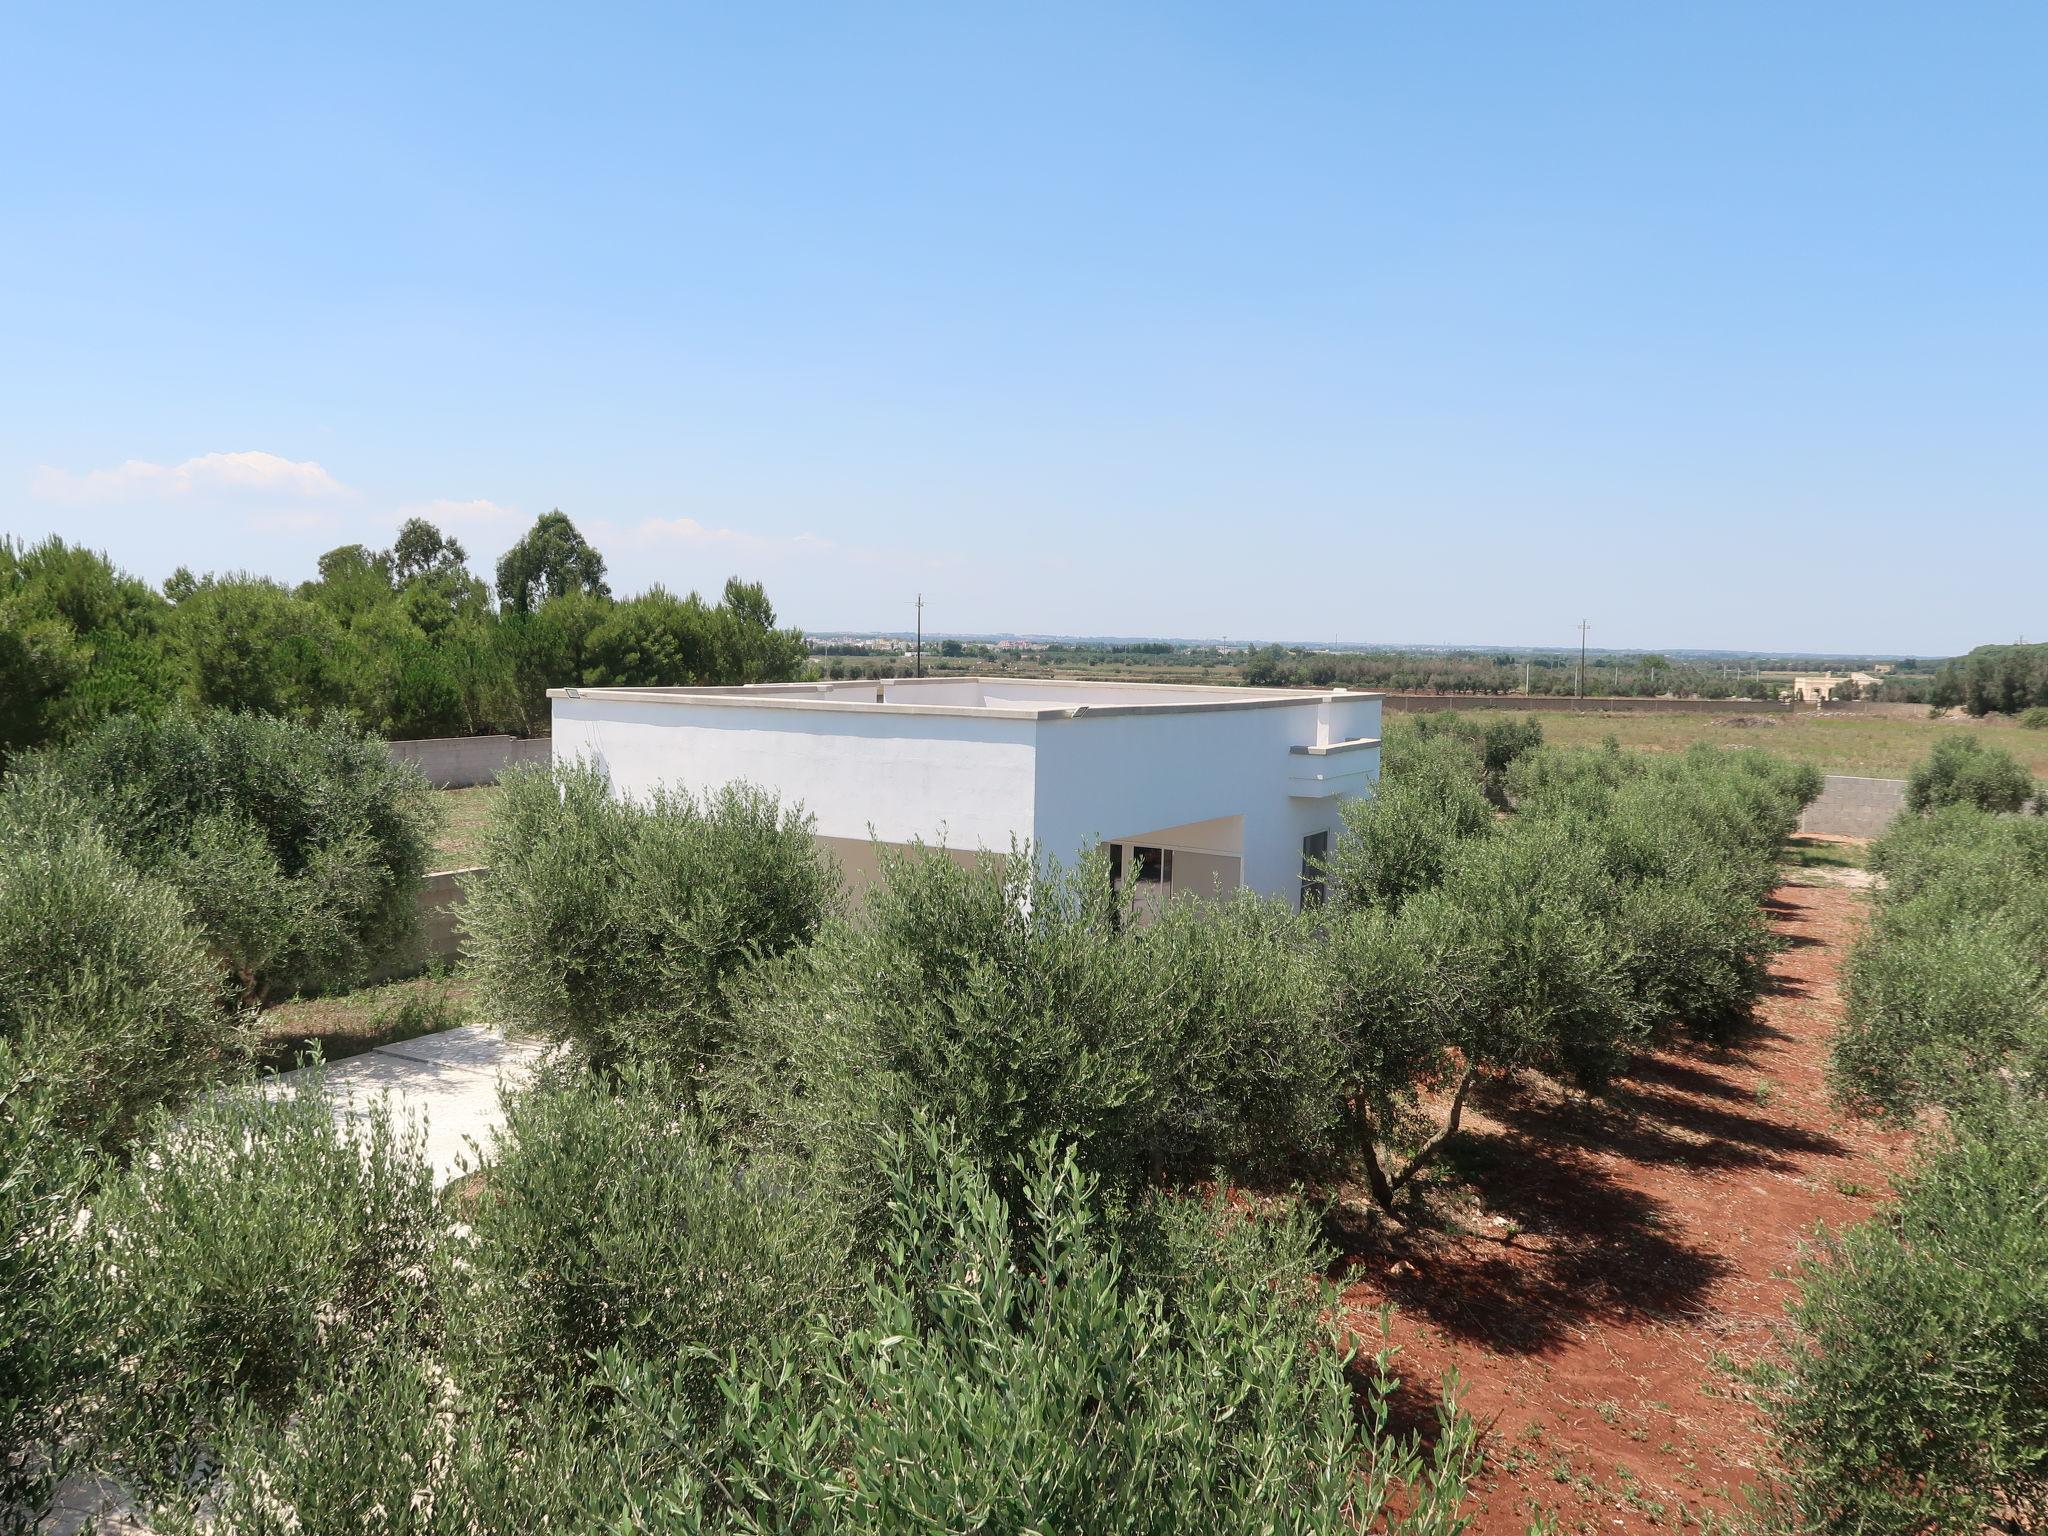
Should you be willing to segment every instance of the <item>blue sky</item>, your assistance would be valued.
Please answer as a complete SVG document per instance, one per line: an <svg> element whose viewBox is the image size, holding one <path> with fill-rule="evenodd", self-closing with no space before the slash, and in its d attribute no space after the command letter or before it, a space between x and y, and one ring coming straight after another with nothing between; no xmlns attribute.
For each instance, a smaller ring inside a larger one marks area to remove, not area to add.
<svg viewBox="0 0 2048 1536"><path fill-rule="evenodd" d="M2048 629L2048 9L2026 4L386 7L27 5L0 24L0 528L83 539L154 580L180 563L301 578L334 543L383 540L408 512L436 516L486 565L537 512L566 509L608 554L619 586L715 587L732 570L765 580L785 619L815 629L906 626L921 588L932 628L1570 645L1584 616L1596 644L1941 653Z"/></svg>

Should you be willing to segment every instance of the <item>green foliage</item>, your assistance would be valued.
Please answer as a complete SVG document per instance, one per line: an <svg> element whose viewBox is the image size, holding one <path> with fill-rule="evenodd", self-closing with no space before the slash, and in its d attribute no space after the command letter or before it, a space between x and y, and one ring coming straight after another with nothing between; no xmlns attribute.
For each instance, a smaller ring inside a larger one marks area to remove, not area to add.
<svg viewBox="0 0 2048 1536"><path fill-rule="evenodd" d="M1850 955L1846 1016L1830 1064L1839 1094L1902 1121L1928 1105L1946 1111L1929 1147L1898 1185L1895 1206L1820 1247L1805 1273L1787 1357L1765 1376L1788 1498L1808 1529L1825 1532L1972 1533L2001 1524L2026 1529L2048 1509L2048 1208L2042 1178L2048 1150L2048 824L1986 810L1967 793L1897 823L1872 851L1871 867L1887 876L1875 922Z"/></svg>
<svg viewBox="0 0 2048 1536"><path fill-rule="evenodd" d="M487 1193L472 1205L468 1236L450 1255L449 1355L467 1391L528 1393L534 1386L587 1387L605 1350L667 1363L714 1419L718 1362L730 1352L802 1327L812 1315L842 1318L848 1298L848 1238L832 1207L808 1187L802 1171L738 1156L712 1141L676 1086L653 1074L629 1068L613 1092L584 1075L543 1085L512 1099L491 1151Z"/></svg>
<svg viewBox="0 0 2048 1536"><path fill-rule="evenodd" d="M2022 1529L2048 1509L2048 1207L2041 1176L2048 1163L2048 1105L2010 1097L1962 1123L1923 1156L1897 1187L1897 1203L1876 1218L1820 1245L1804 1272L1789 1353L1765 1378L1789 1494L1808 1531L1826 1533L1968 1536L1995 1527Z"/></svg>
<svg viewBox="0 0 2048 1536"><path fill-rule="evenodd" d="M723 1525L751 1530L873 1532L952 1528L1109 1532L1452 1532L1476 1454L1471 1424L1445 1407L1435 1448L1427 1452L1387 1428L1395 1383L1382 1356L1356 1414L1342 1354L1290 1277L1295 1293L1220 1283L1185 1294L1177 1308L1127 1282L1118 1245L1104 1239L1093 1217L1093 1181L1046 1136L1005 1171L1018 1197L1006 1201L979 1166L920 1124L890 1159L892 1220L885 1260L867 1300L874 1321L855 1329L813 1328L802 1365L759 1360L728 1389L724 1463L710 1469L728 1507ZM629 1409L681 1441L691 1421L670 1417L662 1372L646 1368L624 1379Z"/></svg>
<svg viewBox="0 0 2048 1536"><path fill-rule="evenodd" d="M1046 1133L1079 1148L1084 1165L1122 1189L1166 1169L1278 1163L1317 1143L1334 1117L1336 1048L1314 998L1314 958L1306 930L1281 905L1246 895L1227 902L1175 901L1150 925L1135 924L1096 855L1076 870L1039 870L1027 854L968 861L923 848L884 855L885 876L852 919L827 926L815 946L755 975L735 1011L735 1038L719 1069L722 1108L753 1141L806 1168L851 1209L872 1211L883 1197L874 1149L924 1111L954 1123L971 1148L1000 1168Z"/></svg>
<svg viewBox="0 0 2048 1536"><path fill-rule="evenodd" d="M273 581L243 574L203 578L174 608L171 631L190 684L190 700L202 706L248 711L311 721L339 692L334 666L342 641L341 629L325 611Z"/></svg>
<svg viewBox="0 0 2048 1536"><path fill-rule="evenodd" d="M275 1417L289 1410L300 1385L428 1316L427 1266L436 1222L432 1176L420 1141L377 1114L361 1137L341 1129L315 1088L291 1097L224 1096L203 1102L178 1121L167 1121L126 1171L104 1182L95 1196L78 1279L92 1300L104 1365L98 1392L103 1442L129 1474L146 1485L175 1480L206 1460L215 1433L239 1410Z"/></svg>
<svg viewBox="0 0 2048 1536"><path fill-rule="evenodd" d="M2001 748L1987 747L1973 736L1953 735L1938 742L1928 758L1913 769L1908 778L1906 800L1909 811L1922 813L1953 804L1969 804L1987 812L2018 812L2035 793L2034 781L2023 765Z"/></svg>
<svg viewBox="0 0 2048 1536"><path fill-rule="evenodd" d="M53 537L27 547L0 537L0 755L79 731L111 713L160 707L181 685L176 663L167 653L162 632L171 609L143 582L115 570L105 557Z"/></svg>
<svg viewBox="0 0 2048 1536"><path fill-rule="evenodd" d="M1505 805L1506 777L1516 762L1543 745L1543 730L1537 718L1490 711L1474 714L1440 711L1396 717L1397 724L1390 736L1390 747L1410 731L1425 739L1448 739L1463 743L1476 759L1486 795L1496 805Z"/></svg>
<svg viewBox="0 0 2048 1536"><path fill-rule="evenodd" d="M1932 701L1938 705L1963 705L1973 716L1996 712L2014 714L2048 703L2048 643L1979 646L1963 657L1944 664L1936 680Z"/></svg>
<svg viewBox="0 0 2048 1536"><path fill-rule="evenodd" d="M86 1196L98 1159L67 1123L67 1108L43 1069L17 1049L15 1040L0 1035L0 1447L0 1528L12 1529L15 1512L42 1508L54 1482L66 1469L71 1414L84 1379L83 1357L92 1334L92 1322L65 1263L77 1208Z"/></svg>
<svg viewBox="0 0 2048 1536"><path fill-rule="evenodd" d="M2028 707L2018 715L2018 723L2024 728L2038 730L2048 730L2048 704L2039 704Z"/></svg>
<svg viewBox="0 0 2048 1536"><path fill-rule="evenodd" d="M1629 988L1651 1025L1677 1022L1712 1038L1723 1038L1750 1018L1775 946L1760 906L1776 882L1778 859L1803 807L1819 790L1818 776L1760 753L1703 751L1663 760L1605 752L1545 755L1519 775L1518 799L1525 817L1556 821L1593 851L1603 879L1603 921L1622 947Z"/></svg>
<svg viewBox="0 0 2048 1536"><path fill-rule="evenodd" d="M251 1002L276 994L354 984L411 940L419 885L429 856L430 790L414 768L394 762L382 743L333 716L311 725L263 715L174 711L163 715L118 717L46 758L40 769L74 795L127 860L176 888Z"/></svg>
<svg viewBox="0 0 2048 1536"><path fill-rule="evenodd" d="M218 971L172 886L138 871L113 848L80 799L43 776L16 777L0 788L0 1042L22 1075L10 1091L69 1133L114 1147L125 1141L139 1119L158 1103L176 1101L217 1078L246 1054L248 1022L228 1007Z"/></svg>
<svg viewBox="0 0 2048 1536"><path fill-rule="evenodd" d="M1416 896L1402 912L1403 923L1456 1000L1446 1033L1469 1065L1496 1072L1532 1067L1568 1074L1591 1088L1601 1086L1624 1064L1631 1048L1645 1036L1648 1021L1629 987L1621 937L1606 919L1609 888L1592 850L1565 825L1531 818L1514 821L1498 835L1466 844L1441 886Z"/></svg>
<svg viewBox="0 0 2048 1536"><path fill-rule="evenodd" d="M550 600L575 591L599 598L610 596L603 557L585 540L568 517L557 509L539 517L532 529L501 557L496 570L498 600L508 610L523 614L532 612Z"/></svg>
<svg viewBox="0 0 2048 1536"><path fill-rule="evenodd" d="M667 686L792 680L802 673L808 654L800 631L780 628L761 585L729 578L717 603L660 589L615 604L603 579L603 560L558 511L541 518L499 567L502 610L494 610L491 588L469 571L463 546L423 519L409 519L388 551L347 544L320 556L317 578L293 588L244 573L196 577L181 568L159 593L96 555L53 538L28 547L0 538L0 755L71 739L112 715L155 712L179 702L310 720L337 709L382 736L410 738L549 727L548 688L610 683Z"/></svg>
<svg viewBox="0 0 2048 1536"><path fill-rule="evenodd" d="M433 1353L402 1342L303 1378L289 1415L240 1413L227 1434L207 1502L220 1527L259 1534L359 1528L368 1509L387 1532L640 1529L739 1533L969 1529L1160 1533L1388 1531L1389 1536L1454 1536L1477 1453L1472 1423L1446 1402L1430 1449L1389 1428L1395 1384L1386 1355L1375 1360L1359 1404L1342 1349L1321 1319L1330 1298L1308 1278L1321 1260L1306 1216L1231 1217L1221 1202L1178 1202L1155 1223L1173 1288L1157 1289L1099 1222L1099 1194L1073 1158L1044 1140L995 1181L1020 1192L1008 1201L960 1148L921 1119L881 1154L891 1211L886 1249L851 1314L829 1304L713 1353L640 1323L643 1310L687 1319L692 1303L618 1273L619 1300L589 1315L618 1323L624 1342L590 1357L586 1389L565 1390L545 1375L508 1394L447 1387ZM711 1210L711 1184L673 1183L650 1165L634 1182L673 1191L734 1240L646 1238L662 1273L697 1241L719 1288L756 1239ZM548 1223L533 1252L552 1276L582 1229Z"/></svg>
<svg viewBox="0 0 2048 1536"><path fill-rule="evenodd" d="M1489 830L1494 816L1484 795L1473 753L1463 740L1443 734L1397 732L1384 744L1381 776L1374 794L1343 803L1344 832L1328 864L1334 904L1341 910L1371 908L1396 909L1411 895L1441 882L1461 842Z"/></svg>
<svg viewBox="0 0 2048 1536"><path fill-rule="evenodd" d="M2040 1089L2048 1080L2048 822L1992 814L1958 803L1923 818L1902 818L1872 850L1871 867L1887 876L1875 922L1852 951L1847 968L1845 1018L1832 1050L1831 1074L1838 1092L1858 1105L1904 1118L1926 1104L1962 1106L1973 1102L1987 1084L2003 1080Z"/></svg>
<svg viewBox="0 0 2048 1536"><path fill-rule="evenodd" d="M489 873L473 883L463 917L483 1003L511 1022L569 1041L600 1071L634 1059L663 1063L688 1080L718 1051L726 1034L730 984L745 967L809 942L835 898L836 875L822 859L805 816L744 785L730 786L699 802L684 794L658 794L643 804L615 799L602 772L585 764L506 774L484 845Z"/></svg>
<svg viewBox="0 0 2048 1536"><path fill-rule="evenodd" d="M1391 756L1376 800L1346 811L1351 834L1336 854L1339 900L1322 955L1329 974L1320 988L1344 1048L1352 1129L1374 1197L1386 1206L1459 1128L1465 1094L1478 1078L1536 1068L1599 1089L1655 1027L1675 1022L1721 1038L1750 1017L1774 945L1759 906L1773 884L1777 853L1820 784L1817 775L1756 753L1699 752L1664 761L1619 751L1523 751L1505 773L1515 815L1495 826L1474 786L1474 758L1463 734L1441 728ZM1426 1089L1453 1088L1444 1122L1416 1146L1407 1132Z"/></svg>

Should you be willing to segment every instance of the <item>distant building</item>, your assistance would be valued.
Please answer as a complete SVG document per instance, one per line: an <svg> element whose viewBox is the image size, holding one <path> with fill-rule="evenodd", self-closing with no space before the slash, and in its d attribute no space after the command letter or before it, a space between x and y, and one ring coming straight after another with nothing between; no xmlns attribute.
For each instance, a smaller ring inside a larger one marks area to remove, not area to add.
<svg viewBox="0 0 2048 1536"><path fill-rule="evenodd" d="M1316 866L1338 838L1343 800L1371 793L1378 777L1381 702L1378 694L974 677L949 677L690 688L551 689L555 761L592 760L607 772L616 793L634 797L662 785L699 794L741 780L802 804L856 891L876 876L879 849L923 841L968 857L1026 842L1066 862L1097 841L1108 845L1114 874L1159 896L1249 889L1299 902L1320 892Z"/></svg>
<svg viewBox="0 0 2048 1536"><path fill-rule="evenodd" d="M1857 671L1846 674L1826 674L1795 676L1790 685L1790 698L1796 702L1822 702L1834 697L1834 690L1846 682L1853 682L1861 692L1866 693L1880 686L1883 678L1868 672Z"/></svg>

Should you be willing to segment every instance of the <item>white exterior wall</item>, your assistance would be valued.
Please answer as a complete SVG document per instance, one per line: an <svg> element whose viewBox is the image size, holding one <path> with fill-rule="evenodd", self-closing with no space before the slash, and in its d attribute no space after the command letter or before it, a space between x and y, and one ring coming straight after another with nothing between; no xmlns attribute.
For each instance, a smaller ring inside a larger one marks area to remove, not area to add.
<svg viewBox="0 0 2048 1536"><path fill-rule="evenodd" d="M1132 839L1152 830L1231 816L1243 816L1241 884L1255 891L1294 900L1299 895L1303 838L1322 830L1335 837L1341 827L1340 796L1304 798L1289 793L1305 759L1290 752L1291 746L1317 744L1318 703L1310 698L1298 706L1053 719L1040 722L1035 819L1039 839L1049 851L1077 849L1096 839ZM1377 777L1377 749L1366 749L1345 763L1346 770L1366 768L1359 758L1371 759L1370 776Z"/></svg>
<svg viewBox="0 0 2048 1536"><path fill-rule="evenodd" d="M1315 695L1250 705L1216 701L1216 691L1091 686L1084 695L1054 684L993 680L887 685L891 706L875 707L872 683L777 689L772 703L709 703L681 691L669 697L559 696L554 699L554 753L564 764L585 756L605 768L619 793L639 796L662 784L700 794L736 780L759 785L811 813L820 838L934 843L1004 852L1016 841L1031 841L1064 863L1096 840L1150 841L1148 833L1188 831L1190 849L1229 854L1187 824L1233 821L1240 828L1242 886L1292 901L1299 895L1303 838L1317 832L1340 833L1342 798L1369 790L1378 773L1378 746L1298 753L1379 736L1380 702L1376 696ZM866 707L803 707L803 694ZM1039 714L974 714L975 708L1047 711Z"/></svg>
<svg viewBox="0 0 2048 1536"><path fill-rule="evenodd" d="M554 755L559 763L589 757L605 768L618 792L636 796L661 785L700 793L742 780L769 790L813 815L819 836L898 843L919 840L1006 851L1014 840L1032 837L1035 721L953 715L777 709L594 698L554 700Z"/></svg>

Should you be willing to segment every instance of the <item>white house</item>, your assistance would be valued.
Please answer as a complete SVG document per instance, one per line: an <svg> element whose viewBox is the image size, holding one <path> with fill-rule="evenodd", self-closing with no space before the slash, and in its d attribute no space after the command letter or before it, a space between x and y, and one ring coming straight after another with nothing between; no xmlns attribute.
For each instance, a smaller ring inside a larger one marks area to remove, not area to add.
<svg viewBox="0 0 2048 1536"><path fill-rule="evenodd" d="M743 780L803 806L856 889L874 875L875 844L942 843L961 857L1027 842L1065 861L1097 841L1110 845L1113 869L1163 895L1248 888L1299 902L1312 880L1313 863L1336 841L1343 798L1370 793L1378 775L1381 704L1378 694L1001 678L949 677L692 688L551 689L555 761L593 760L608 772L616 793L634 795L662 786L698 793Z"/></svg>

